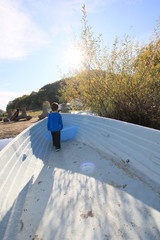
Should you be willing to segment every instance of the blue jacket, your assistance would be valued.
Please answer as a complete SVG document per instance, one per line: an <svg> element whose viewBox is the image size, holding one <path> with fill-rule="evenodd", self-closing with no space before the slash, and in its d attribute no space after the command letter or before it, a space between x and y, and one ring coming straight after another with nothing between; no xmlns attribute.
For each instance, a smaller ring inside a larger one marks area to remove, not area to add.
<svg viewBox="0 0 160 240"><path fill-rule="evenodd" d="M62 130L63 126L63 123L61 115L57 112L51 112L50 114L49 112L48 118L47 127L49 131L58 131Z"/></svg>

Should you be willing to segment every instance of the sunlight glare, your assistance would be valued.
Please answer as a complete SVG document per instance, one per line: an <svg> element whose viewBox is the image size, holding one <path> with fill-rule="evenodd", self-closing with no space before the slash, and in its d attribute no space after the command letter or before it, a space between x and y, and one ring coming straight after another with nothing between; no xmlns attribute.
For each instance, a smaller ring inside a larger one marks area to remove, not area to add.
<svg viewBox="0 0 160 240"><path fill-rule="evenodd" d="M68 66L69 64L69 67L74 68L79 68L81 66L83 58L82 59L82 55L80 51L80 50L75 47L70 47L65 53L65 59Z"/></svg>

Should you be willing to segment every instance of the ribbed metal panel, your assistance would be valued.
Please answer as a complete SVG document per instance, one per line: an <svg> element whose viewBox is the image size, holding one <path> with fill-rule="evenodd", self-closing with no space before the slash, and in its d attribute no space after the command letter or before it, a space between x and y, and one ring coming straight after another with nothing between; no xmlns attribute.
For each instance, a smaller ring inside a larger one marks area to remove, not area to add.
<svg viewBox="0 0 160 240"><path fill-rule="evenodd" d="M47 138L47 118L40 121L20 134L3 149L0 154L0 239L7 240L17 240L21 239L25 240L29 239L15 229L23 228L23 224L19 227L19 220L21 216L25 218L23 211L32 197L32 190L41 184L41 175L44 182L47 178L46 188L51 185L54 177L54 190L49 197L48 201L57 196L61 195L61 191L65 195L66 182L71 185L73 178L77 183L77 187L72 194L72 198L76 197L76 201L78 201L78 196L81 192L87 183L94 189L97 183L96 196L101 195L103 202L107 201L106 194L106 185L103 192L103 185L106 181L114 187L121 188L124 184L114 183L111 176L110 180L106 173L110 167L120 169L124 171L123 175L119 172L119 181L123 181L127 175L134 176L142 182L144 182L149 189L154 189L158 191L160 180L160 131L143 127L128 123L111 119L88 115L68 114L62 114L64 126L78 126L79 130L75 139L67 142L62 143L62 149L60 153L55 153L52 144ZM98 166L96 174L88 178L84 177L85 173L79 170L79 166L87 162L94 162L94 166ZM47 240L72 239L81 239L81 237L73 233L73 238L66 237L58 231L57 238L52 238L49 234ZM86 240L90 240L95 239L102 240L105 235L100 230L99 235L88 233ZM36 191L35 196L39 202L40 193ZM64 198L64 206L68 206ZM38 227L34 222L34 228ZM135 183L133 179L133 189ZM154 235L156 240L158 235ZM121 199L120 194L117 198ZM81 187L78 185L80 181ZM123 239L122 235L119 239ZM133 197L136 194L132 193ZM34 211L33 205L31 208ZM50 225L47 225L48 230ZM45 233L46 236L50 233ZM96 236L96 238L91 237Z"/></svg>

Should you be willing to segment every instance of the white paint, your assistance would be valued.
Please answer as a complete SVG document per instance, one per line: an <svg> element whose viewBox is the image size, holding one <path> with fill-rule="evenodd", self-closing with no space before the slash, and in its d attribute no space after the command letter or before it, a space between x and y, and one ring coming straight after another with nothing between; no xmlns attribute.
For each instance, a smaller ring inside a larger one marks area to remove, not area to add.
<svg viewBox="0 0 160 240"><path fill-rule="evenodd" d="M130 239L137 240L141 239L150 240L156 240L160 239L160 201L158 189L159 189L160 163L160 131L158 131L123 122L110 119L84 115L68 114L62 114L64 126L79 126L80 129L76 139L71 141L63 142L61 151L56 153L51 144L45 136L47 131L46 124L47 118L41 121L23 132L18 136L1 151L0 156L0 239L5 240L26 240L30 239L57 240L82 240L80 239L89 240L126 240Z"/></svg>
<svg viewBox="0 0 160 240"><path fill-rule="evenodd" d="M65 119L66 125L76 125L80 126L79 140L97 149L105 154L109 154L113 157L116 157L118 161L126 162L128 160L131 165L139 170L142 174L146 175L154 181L159 184L160 182L160 131L121 121L105 118L90 116L69 115L65 115Z"/></svg>
<svg viewBox="0 0 160 240"><path fill-rule="evenodd" d="M13 138L8 138L4 139L0 139L0 151L11 141L12 141Z"/></svg>

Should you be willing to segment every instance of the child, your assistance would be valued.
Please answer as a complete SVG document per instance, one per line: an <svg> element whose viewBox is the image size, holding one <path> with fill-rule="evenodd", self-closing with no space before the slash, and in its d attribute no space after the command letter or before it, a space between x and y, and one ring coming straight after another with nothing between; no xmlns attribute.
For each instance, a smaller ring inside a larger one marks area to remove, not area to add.
<svg viewBox="0 0 160 240"><path fill-rule="evenodd" d="M61 131L63 127L63 123L61 115L58 112L58 103L54 102L51 105L52 111L54 112L49 113L48 118L47 126L49 131L51 131L52 136L53 146L57 147L56 148L56 151L59 151L61 147L60 140L60 131Z"/></svg>

